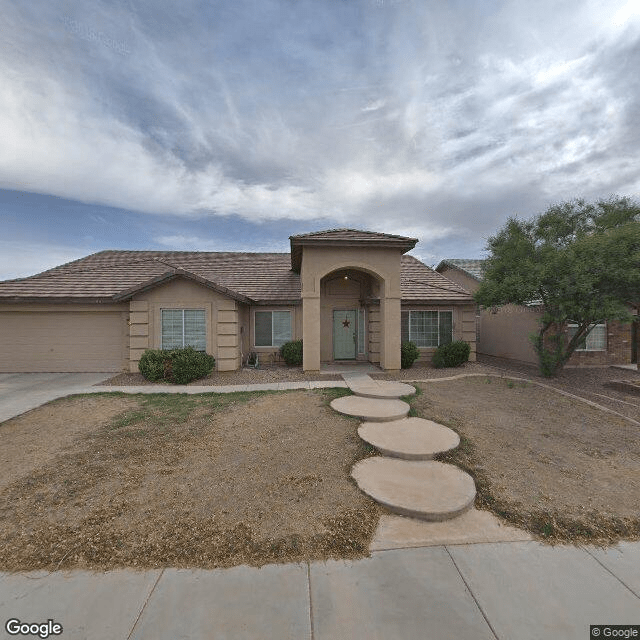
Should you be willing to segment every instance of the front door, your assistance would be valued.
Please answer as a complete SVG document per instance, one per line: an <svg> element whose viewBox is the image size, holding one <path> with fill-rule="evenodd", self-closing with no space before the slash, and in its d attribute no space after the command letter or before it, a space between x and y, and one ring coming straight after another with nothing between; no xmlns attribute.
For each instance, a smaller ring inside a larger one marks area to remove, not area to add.
<svg viewBox="0 0 640 640"><path fill-rule="evenodd" d="M356 310L333 310L333 348L335 360L356 360L357 332Z"/></svg>

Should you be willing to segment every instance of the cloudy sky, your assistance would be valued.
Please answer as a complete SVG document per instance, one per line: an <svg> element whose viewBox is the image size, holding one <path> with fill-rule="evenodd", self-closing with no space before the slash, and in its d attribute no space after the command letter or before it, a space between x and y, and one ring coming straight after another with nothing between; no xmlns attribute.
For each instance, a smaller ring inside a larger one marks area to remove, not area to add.
<svg viewBox="0 0 640 640"><path fill-rule="evenodd" d="M0 279L23 276L106 248L212 250L288 251L288 235L326 228L353 227L414 236L421 240L414 253L431 266L444 257L481 257L486 240L511 215L531 216L555 202L581 196L590 200L615 194L637 197L640 192L640 0L497 1L477 0L240 0L212 2L148 0L95 1L4 0L0 34Z"/></svg>

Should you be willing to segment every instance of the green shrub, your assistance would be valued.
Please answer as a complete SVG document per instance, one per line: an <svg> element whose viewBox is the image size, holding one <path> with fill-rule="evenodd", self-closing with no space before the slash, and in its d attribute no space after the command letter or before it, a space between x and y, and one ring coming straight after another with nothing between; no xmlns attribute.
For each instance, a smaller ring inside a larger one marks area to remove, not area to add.
<svg viewBox="0 0 640 640"><path fill-rule="evenodd" d="M201 378L209 374L213 370L215 363L215 358L207 353L196 351L193 347L189 346L185 348L175 350L170 353L170 357L172 381L177 384L186 384L191 381Z"/></svg>
<svg viewBox="0 0 640 640"><path fill-rule="evenodd" d="M463 341L455 341L448 344L439 346L434 353L432 361L432 365L437 368L452 367L457 367L468 361L470 353L470 345Z"/></svg>
<svg viewBox="0 0 640 640"><path fill-rule="evenodd" d="M177 384L186 384L191 381L206 376L213 370L215 363L215 358L207 353L196 351L193 347L189 346L185 348L170 351L156 350L146 350L142 356L139 365L139 370L145 378L152 381L163 380Z"/></svg>
<svg viewBox="0 0 640 640"><path fill-rule="evenodd" d="M160 380L164 378L165 370L165 363L168 358L168 352L159 350L146 349L141 358L138 367L140 372L147 380L154 381Z"/></svg>
<svg viewBox="0 0 640 640"><path fill-rule="evenodd" d="M290 341L284 344L280 348L280 353L288 366L298 366L302 365L303 359L303 345L302 340L298 340L294 341Z"/></svg>
<svg viewBox="0 0 640 640"><path fill-rule="evenodd" d="M420 354L419 350L415 343L410 341L406 341L401 343L401 367L404 369L410 368L417 359L419 358Z"/></svg>

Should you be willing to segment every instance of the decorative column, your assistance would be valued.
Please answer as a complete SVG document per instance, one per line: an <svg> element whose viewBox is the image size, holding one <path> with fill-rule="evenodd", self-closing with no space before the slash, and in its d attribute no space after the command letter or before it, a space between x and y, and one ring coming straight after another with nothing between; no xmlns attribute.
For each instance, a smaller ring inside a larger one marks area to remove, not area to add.
<svg viewBox="0 0 640 640"><path fill-rule="evenodd" d="M391 297L383 296L380 301L381 338L380 361L380 366L385 370L392 371L401 369L401 359L400 355L401 341L401 301L399 297Z"/></svg>
<svg viewBox="0 0 640 640"><path fill-rule="evenodd" d="M302 304L303 320L302 324L303 340L303 371L320 371L320 299L319 292L310 292L303 295Z"/></svg>

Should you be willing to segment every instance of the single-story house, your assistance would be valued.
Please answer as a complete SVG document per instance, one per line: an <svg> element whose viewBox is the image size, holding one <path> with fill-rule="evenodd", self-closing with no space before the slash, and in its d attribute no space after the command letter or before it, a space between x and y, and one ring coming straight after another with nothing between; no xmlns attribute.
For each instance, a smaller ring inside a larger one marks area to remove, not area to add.
<svg viewBox="0 0 640 640"><path fill-rule="evenodd" d="M538 364L538 359L528 336L539 331L539 321L543 312L542 306L538 304L525 305L506 305L493 309L477 310L477 353L527 363ZM566 366L601 366L638 363L638 346L640 330L639 307L633 307L632 312L636 319L630 323L622 323L615 321L606 322L594 327L580 348L576 349ZM444 259L437 266L435 270L473 294L479 287L483 276L482 265L484 260L470 259ZM569 339L574 326L570 324L566 327L567 340Z"/></svg>
<svg viewBox="0 0 640 640"><path fill-rule="evenodd" d="M344 229L290 236L290 253L146 251L102 251L30 277L0 282L0 372L135 371L145 348L169 349L190 345L214 355L219 372L239 369L254 352L262 362L277 359L278 348L288 340L303 339L305 371L318 371L322 362L363 360L378 364L385 370L399 370L401 339L411 339L420 347L422 361L429 361L437 345L460 339L471 343L471 360L475 360L475 305L467 290L405 253L415 247L417 239L388 234Z"/></svg>

